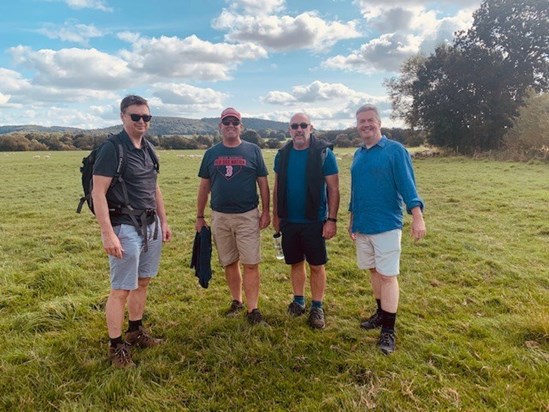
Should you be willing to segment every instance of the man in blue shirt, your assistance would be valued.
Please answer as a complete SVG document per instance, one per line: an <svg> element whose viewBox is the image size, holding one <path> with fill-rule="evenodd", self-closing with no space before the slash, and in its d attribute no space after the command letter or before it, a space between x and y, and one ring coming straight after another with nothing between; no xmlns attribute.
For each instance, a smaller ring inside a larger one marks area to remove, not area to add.
<svg viewBox="0 0 549 412"><path fill-rule="evenodd" d="M361 323L361 327L368 330L381 327L379 346L383 353L388 354L395 351L395 334L394 330L399 299L399 287L398 280L403 220L402 203L406 206L407 213L412 214L411 235L415 241L422 239L427 232L423 218L424 203L417 193L413 168L409 154L401 144L381 135L381 121L377 108L372 105L364 105L357 110L356 115L358 132L364 143L355 153L351 167L351 189L349 234L356 244L357 262L359 268L370 270L373 293L377 303L377 311L368 319Z"/></svg>
<svg viewBox="0 0 549 412"><path fill-rule="evenodd" d="M297 113L291 118L289 130L292 140L279 150L275 158L274 169L276 173L273 194L273 225L276 232L282 232L282 246L285 262L291 266L291 278L294 295L294 299L287 308L291 316L302 316L306 310L304 292L306 277L305 259L309 265L312 302L308 322L312 328L323 329L325 325L323 302L326 283L325 264L327 260L325 240L335 236L339 199L338 169L336 159L328 143L317 139L311 133L313 127L308 116L303 113Z"/></svg>

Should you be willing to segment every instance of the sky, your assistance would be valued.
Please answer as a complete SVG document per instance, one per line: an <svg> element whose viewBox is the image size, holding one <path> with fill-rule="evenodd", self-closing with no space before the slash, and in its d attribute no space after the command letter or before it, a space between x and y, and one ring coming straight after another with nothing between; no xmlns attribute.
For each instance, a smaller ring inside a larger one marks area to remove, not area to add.
<svg viewBox="0 0 549 412"><path fill-rule="evenodd" d="M0 17L0 125L33 124L47 126L66 126L92 129L120 124L118 103L127 94L138 94L148 99L153 116L174 116L195 119L218 116L225 107L231 106L242 112L243 118L252 117L288 122L293 113L306 112L317 129L342 129L354 126L355 112L361 104L372 103L379 107L384 127L403 127L401 120L391 118L391 106L384 80L398 75L400 65L408 58L420 53L428 56L440 43L452 41L455 31L471 27L473 13L480 5L480 0L308 0L17 0L3 2Z"/></svg>

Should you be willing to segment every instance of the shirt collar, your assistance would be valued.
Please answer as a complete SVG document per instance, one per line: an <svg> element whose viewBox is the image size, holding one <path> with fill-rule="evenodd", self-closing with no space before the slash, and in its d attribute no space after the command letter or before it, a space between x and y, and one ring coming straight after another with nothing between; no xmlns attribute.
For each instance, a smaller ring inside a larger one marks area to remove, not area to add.
<svg viewBox="0 0 549 412"><path fill-rule="evenodd" d="M384 148L387 144L387 137L384 135L382 135L380 140L374 145L368 149L366 147L364 143L360 143L362 144L360 145L362 150L370 150L376 146L381 146L379 147Z"/></svg>

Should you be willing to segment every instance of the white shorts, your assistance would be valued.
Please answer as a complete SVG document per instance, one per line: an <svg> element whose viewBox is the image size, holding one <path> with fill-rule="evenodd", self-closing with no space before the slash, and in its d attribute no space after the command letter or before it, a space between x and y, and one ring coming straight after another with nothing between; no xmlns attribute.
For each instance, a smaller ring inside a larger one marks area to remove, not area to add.
<svg viewBox="0 0 549 412"><path fill-rule="evenodd" d="M380 274L386 276L395 276L399 274L399 268L401 249L401 243L402 229L395 229L395 230L373 235L366 235L357 233L355 242L357 258L357 264L360 269L375 269Z"/></svg>

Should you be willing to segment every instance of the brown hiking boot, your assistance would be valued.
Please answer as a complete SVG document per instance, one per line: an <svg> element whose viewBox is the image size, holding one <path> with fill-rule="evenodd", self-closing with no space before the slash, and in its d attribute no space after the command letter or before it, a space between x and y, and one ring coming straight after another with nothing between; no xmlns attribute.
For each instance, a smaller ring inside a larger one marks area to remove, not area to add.
<svg viewBox="0 0 549 412"><path fill-rule="evenodd" d="M117 347L109 346L109 359L113 367L122 369L127 368L135 367L136 366L131 357L131 348L127 343L123 342L116 345Z"/></svg>
<svg viewBox="0 0 549 412"><path fill-rule="evenodd" d="M308 320L308 324L314 329L324 329L325 327L325 321L324 312L322 308L311 308Z"/></svg>
<svg viewBox="0 0 549 412"><path fill-rule="evenodd" d="M234 317L244 309L244 307L243 303L237 300L232 300L231 304L229 308L225 314L228 317Z"/></svg>
<svg viewBox="0 0 549 412"><path fill-rule="evenodd" d="M133 347L133 346L141 348L147 348L159 345L163 339L153 338L141 325L138 330L130 332L126 332L125 337L127 344Z"/></svg>

